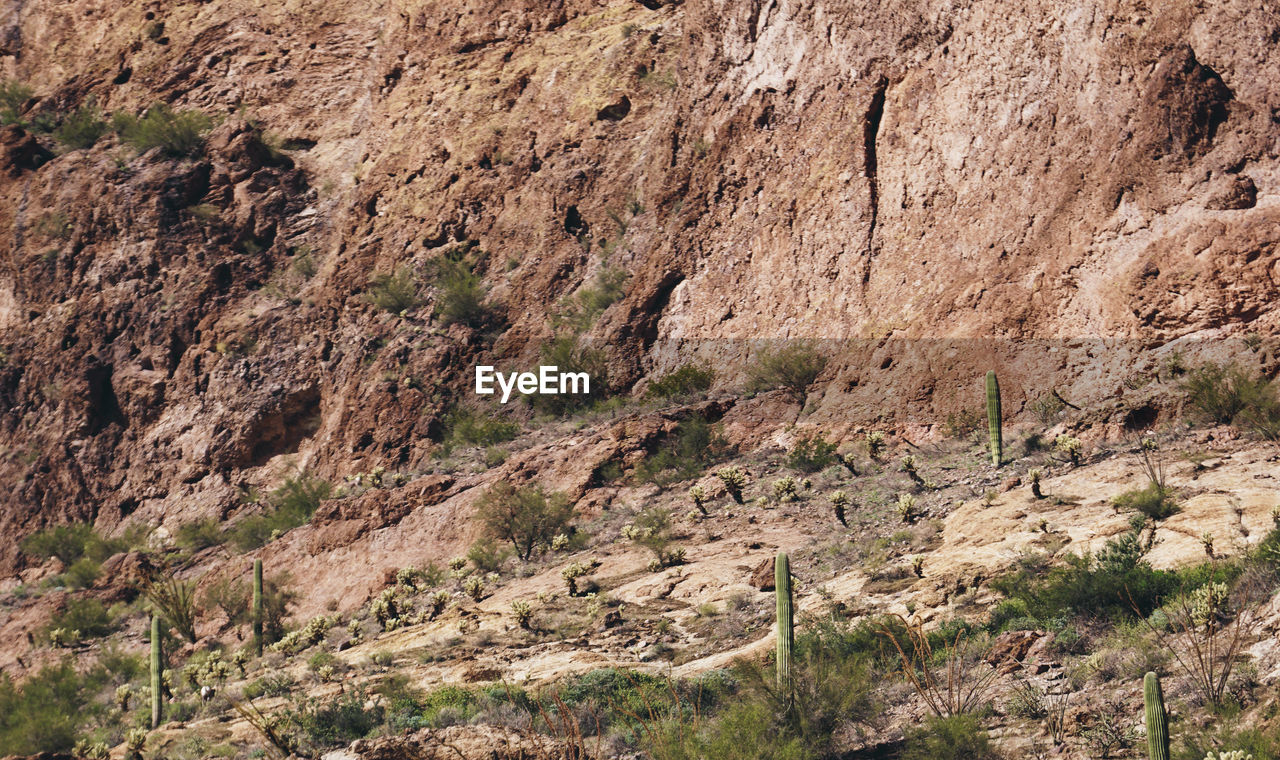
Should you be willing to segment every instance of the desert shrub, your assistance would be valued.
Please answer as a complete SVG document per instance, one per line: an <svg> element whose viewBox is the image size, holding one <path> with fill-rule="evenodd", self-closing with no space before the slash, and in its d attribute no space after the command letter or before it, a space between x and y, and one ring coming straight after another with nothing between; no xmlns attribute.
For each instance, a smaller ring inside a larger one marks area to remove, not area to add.
<svg viewBox="0 0 1280 760"><path fill-rule="evenodd" d="M96 103L91 99L67 116L53 132L54 138L71 149L82 149L90 147L104 134L109 131L109 127Z"/></svg>
<svg viewBox="0 0 1280 760"><path fill-rule="evenodd" d="M163 580L156 580L149 584L145 592L148 601L153 609L170 625L190 642L194 644L197 640L195 627L199 609L196 603L194 581L187 582L171 577Z"/></svg>
<svg viewBox="0 0 1280 760"><path fill-rule="evenodd" d="M95 702L94 696L107 684L108 676L104 669L95 666L83 673L78 672L72 659L67 659L55 665L47 665L18 685L6 674L0 672L0 753L26 755L42 752L67 752L73 747L82 727L104 711L104 705Z"/></svg>
<svg viewBox="0 0 1280 760"><path fill-rule="evenodd" d="M665 437L655 451L637 465L634 475L637 481L663 484L699 475L709 466L729 453L729 445L705 417L696 414L679 422L672 434Z"/></svg>
<svg viewBox="0 0 1280 760"><path fill-rule="evenodd" d="M694 364L685 364L673 371L664 375L650 383L645 392L645 398L670 398L690 395L708 390L711 386L714 376L714 371L709 368Z"/></svg>
<svg viewBox="0 0 1280 760"><path fill-rule="evenodd" d="M1114 507L1119 511L1131 511L1139 513L1153 520L1162 520L1177 513L1180 509L1169 489L1156 483L1152 483L1143 488L1127 491L1115 497L1112 502Z"/></svg>
<svg viewBox="0 0 1280 760"><path fill-rule="evenodd" d="M1177 572L1153 569L1144 556L1150 548L1150 539L1143 537L1147 526L1145 519L1136 518L1127 533L1108 541L1097 554L1068 555L1066 565L1051 569L1042 577L1036 577L1026 569L993 580L992 587L1010 599L1020 601L1029 616L1046 621L1065 615L1092 616L1105 621L1129 620L1140 614L1144 618L1155 610L1165 596L1178 591L1190 592L1226 570L1214 570L1211 565Z"/></svg>
<svg viewBox="0 0 1280 760"><path fill-rule="evenodd" d="M33 94L33 90L28 86L15 80L6 80L0 84L0 125L21 123L22 108Z"/></svg>
<svg viewBox="0 0 1280 760"><path fill-rule="evenodd" d="M536 409L552 414L563 415L588 405L607 396L608 382L608 361L605 353L582 343L576 334L561 334L541 347L542 365L557 367L560 373L586 373L590 378L590 393L550 395L533 394L525 397Z"/></svg>
<svg viewBox="0 0 1280 760"><path fill-rule="evenodd" d="M222 531L218 520L214 518L203 518L181 524L176 530L174 538L178 546L189 552L194 553L209 547L220 546L227 540Z"/></svg>
<svg viewBox="0 0 1280 760"><path fill-rule="evenodd" d="M821 435L799 438L787 456L787 467L808 473L818 472L830 466L837 461L836 451L837 444L825 440Z"/></svg>
<svg viewBox="0 0 1280 760"><path fill-rule="evenodd" d="M623 535L634 543L649 550L654 554L656 567L665 567L683 562L684 550L669 550L673 535L671 510L655 506L639 513L631 524L624 526Z"/></svg>
<svg viewBox="0 0 1280 760"><path fill-rule="evenodd" d="M99 563L88 557L81 557L69 566L62 576L63 581L68 587L77 589L86 588L92 585L100 574L101 567Z"/></svg>
<svg viewBox="0 0 1280 760"><path fill-rule="evenodd" d="M563 533L574 516L574 508L565 495L560 493L547 494L539 487L518 488L503 482L494 485L478 502L477 515L489 537L504 541L510 541L520 559L527 561L539 547L548 546L557 534Z"/></svg>
<svg viewBox="0 0 1280 760"><path fill-rule="evenodd" d="M970 715L956 715L948 717L929 717L920 725L907 729L903 752L899 755L900 760L997 760L1001 757L992 746L986 733L977 717Z"/></svg>
<svg viewBox="0 0 1280 760"><path fill-rule="evenodd" d="M803 401L809 387L826 366L827 358L820 353L814 344L806 341L793 341L780 346L767 346L761 349L749 369L748 389L755 391L765 391L781 388L786 390L797 399Z"/></svg>
<svg viewBox="0 0 1280 760"><path fill-rule="evenodd" d="M514 439L521 433L521 427L518 423L502 419L468 407L456 406L443 419L444 433L443 438L445 449L451 449L457 445L480 446L488 447Z"/></svg>
<svg viewBox="0 0 1280 760"><path fill-rule="evenodd" d="M473 327L481 326L489 318L489 310L485 305L487 291L482 278L477 271L479 261L468 254L474 244L468 243L453 247L431 263L430 279L436 290L435 313L445 325L460 324Z"/></svg>
<svg viewBox="0 0 1280 760"><path fill-rule="evenodd" d="M378 274L371 278L367 291L364 297L366 301L378 308L394 314L400 314L418 306L420 302L417 292L417 282L411 269L407 266L399 266L391 274Z"/></svg>
<svg viewBox="0 0 1280 760"><path fill-rule="evenodd" d="M948 414L944 422L943 428L948 437L956 439L967 439L986 425L986 416L984 411L976 408L965 408Z"/></svg>
<svg viewBox="0 0 1280 760"><path fill-rule="evenodd" d="M290 711L289 716L292 722L298 726L299 732L304 741L317 748L330 748L345 745L353 741L367 736L382 724L385 713L383 706L377 702L366 705L367 695L357 689L324 700L308 699L298 710Z"/></svg>
<svg viewBox="0 0 1280 760"><path fill-rule="evenodd" d="M243 518L229 530L231 541L242 551L249 551L260 547L282 534L309 521L321 502L331 494L331 485L327 482L304 473L295 477L287 478L284 483L269 494L266 507L263 512Z"/></svg>
<svg viewBox="0 0 1280 760"><path fill-rule="evenodd" d="M91 598L76 599L72 598L67 603L65 608L52 616L47 628L50 631L61 628L68 633L78 631L81 639L95 638L108 635L115 630L115 625L107 609L99 600Z"/></svg>
<svg viewBox="0 0 1280 760"><path fill-rule="evenodd" d="M176 111L166 104L156 104L146 110L140 118L120 112L114 115L112 125L122 139L141 153L158 147L166 154L173 157L195 156L203 149L205 134L212 125L210 117L197 110Z"/></svg>
<svg viewBox="0 0 1280 760"><path fill-rule="evenodd" d="M1270 440L1280 439L1280 404L1275 385L1264 377L1253 377L1235 365L1224 366L1208 363L1192 371L1184 382L1183 387L1188 403L1203 421L1219 424L1231 424L1249 429Z"/></svg>
<svg viewBox="0 0 1280 760"><path fill-rule="evenodd" d="M579 334L589 329L597 317L625 295L625 286L629 275L625 270L606 264L601 267L590 283L585 284L574 293L561 302L559 311L555 316L556 323L567 326L574 334Z"/></svg>
<svg viewBox="0 0 1280 760"><path fill-rule="evenodd" d="M106 538L99 536L89 524L80 524L60 525L31 534L21 541L21 547L27 554L41 558L56 557L68 566L82 557L88 557L96 562L100 562L119 552L127 550L132 542L132 537L114 538Z"/></svg>
<svg viewBox="0 0 1280 760"><path fill-rule="evenodd" d="M492 572L498 572L510 555L510 550L497 544L492 537L487 536L479 539L468 549L467 558L479 571L487 573Z"/></svg>
<svg viewBox="0 0 1280 760"><path fill-rule="evenodd" d="M243 698L248 699L255 699L262 696L273 697L279 697L288 696L296 686L296 682L293 676L284 671L275 671L266 674L246 685L243 690Z"/></svg>
<svg viewBox="0 0 1280 760"><path fill-rule="evenodd" d="M207 610L218 609L226 616L228 626L235 627L252 623L250 606L252 593L249 583L245 580L223 577L209 586L202 596L202 607ZM264 596L266 583L264 578Z"/></svg>

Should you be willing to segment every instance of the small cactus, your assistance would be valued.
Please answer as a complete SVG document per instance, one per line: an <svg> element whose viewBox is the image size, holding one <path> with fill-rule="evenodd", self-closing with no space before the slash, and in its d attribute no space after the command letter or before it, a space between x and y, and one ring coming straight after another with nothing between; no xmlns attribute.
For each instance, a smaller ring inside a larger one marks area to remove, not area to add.
<svg viewBox="0 0 1280 760"><path fill-rule="evenodd" d="M359 641L362 637L363 633L362 628L362 624L360 620L356 618L352 618L347 625L347 629L349 637L352 641Z"/></svg>
<svg viewBox="0 0 1280 760"><path fill-rule="evenodd" d="M916 577L923 578L924 576L923 572L924 560L924 556L916 556L912 558L912 567L913 573Z"/></svg>
<svg viewBox="0 0 1280 760"><path fill-rule="evenodd" d="M794 477L789 476L785 476L774 481L772 485L774 496L776 500L782 503L790 502L796 499L797 491L797 485Z"/></svg>
<svg viewBox="0 0 1280 760"><path fill-rule="evenodd" d="M470 576L464 584L464 590L474 601L479 601L483 598L486 589L484 579L477 576Z"/></svg>
<svg viewBox="0 0 1280 760"><path fill-rule="evenodd" d="M924 481L918 472L914 455L908 455L903 457L900 469L914 482L918 485L924 486Z"/></svg>
<svg viewBox="0 0 1280 760"><path fill-rule="evenodd" d="M72 755L83 760L109 760L109 748L105 742L96 742L92 743L85 739L81 739L76 742L72 750Z"/></svg>
<svg viewBox="0 0 1280 760"><path fill-rule="evenodd" d="M1210 532L1206 532L1201 535L1199 539L1206 554L1211 559L1215 558L1215 552L1214 548L1215 536Z"/></svg>
<svg viewBox="0 0 1280 760"><path fill-rule="evenodd" d="M142 754L148 734L147 730L140 728L136 728L131 730L126 734L124 742L126 760L142 760Z"/></svg>
<svg viewBox="0 0 1280 760"><path fill-rule="evenodd" d="M1082 459L1083 445L1079 439L1065 435L1060 435L1055 439L1054 446L1055 450L1065 454L1073 465L1079 465Z"/></svg>
<svg viewBox="0 0 1280 760"><path fill-rule="evenodd" d="M569 535L562 533L560 533L553 537L550 546L551 551L557 553L563 552L568 549L570 542Z"/></svg>
<svg viewBox="0 0 1280 760"><path fill-rule="evenodd" d="M914 496L905 493L899 495L896 507L896 510L903 523L914 523L919 516L916 510L916 501Z"/></svg>
<svg viewBox="0 0 1280 760"><path fill-rule="evenodd" d="M1204 760L1253 760L1253 755L1245 753L1243 750L1234 750L1230 751L1221 751L1217 753L1211 751L1206 756Z"/></svg>
<svg viewBox="0 0 1280 760"><path fill-rule="evenodd" d="M127 683L118 687L115 692L115 698L118 709L122 712L128 712L130 702L133 695L133 690Z"/></svg>
<svg viewBox="0 0 1280 760"><path fill-rule="evenodd" d="M706 490L701 485L695 485L689 489L688 494L694 505L701 514L705 516L707 512L705 505L707 498Z"/></svg>
<svg viewBox="0 0 1280 760"><path fill-rule="evenodd" d="M430 619L437 617L447 606L451 598L449 593L443 590L437 592L430 597L429 601L430 607Z"/></svg>
<svg viewBox="0 0 1280 760"><path fill-rule="evenodd" d="M739 467L735 466L731 466L722 469L717 472L717 476L721 479L726 489L735 502L739 504L743 503L742 491L746 484L746 473Z"/></svg>
<svg viewBox="0 0 1280 760"><path fill-rule="evenodd" d="M847 527L846 510L849 503L849 498L847 494L844 490L836 490L830 494L829 499L833 507L834 512L837 519L843 526Z"/></svg>
<svg viewBox="0 0 1280 760"><path fill-rule="evenodd" d="M886 437L884 431L871 431L866 434L865 441L869 458L877 461L884 452L886 445Z"/></svg>
<svg viewBox="0 0 1280 760"><path fill-rule="evenodd" d="M526 602L522 600L514 600L511 605L513 615L519 627L523 629L529 629L532 615L531 606Z"/></svg>
<svg viewBox="0 0 1280 760"><path fill-rule="evenodd" d="M249 661L249 655L247 651L243 649L238 649L232 656L232 662L238 669L243 677L246 673L247 669L247 665Z"/></svg>
<svg viewBox="0 0 1280 760"><path fill-rule="evenodd" d="M1043 475L1042 470L1038 469L1033 469L1028 473L1031 484L1031 491L1034 498L1039 499L1044 498L1041 489L1041 482Z"/></svg>
<svg viewBox="0 0 1280 760"><path fill-rule="evenodd" d="M1153 672L1148 672L1144 679L1144 700L1146 721L1147 741L1150 760L1169 760L1169 740L1167 718L1159 677Z"/></svg>

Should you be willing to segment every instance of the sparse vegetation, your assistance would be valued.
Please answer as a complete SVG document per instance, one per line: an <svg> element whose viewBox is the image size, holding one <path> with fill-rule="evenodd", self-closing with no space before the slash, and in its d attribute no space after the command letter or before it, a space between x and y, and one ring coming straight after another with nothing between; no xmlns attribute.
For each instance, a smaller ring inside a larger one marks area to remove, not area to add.
<svg viewBox="0 0 1280 760"><path fill-rule="evenodd" d="M836 443L826 441L821 435L800 437L788 453L787 460L787 467L806 473L815 473L825 469L838 461L838 457L836 453L838 447Z"/></svg>
<svg viewBox="0 0 1280 760"><path fill-rule="evenodd" d="M70 149L83 149L91 147L103 135L110 129L95 101L91 97L87 102L65 117L61 123L52 133L55 138Z"/></svg>
<svg viewBox="0 0 1280 760"><path fill-rule="evenodd" d="M142 153L157 148L170 157L189 157L197 155L203 148L205 134L212 125L212 119L202 112L195 110L176 111L166 104L156 104L147 109L140 118L124 113L116 113L113 117L112 126L123 141Z"/></svg>
<svg viewBox="0 0 1280 760"><path fill-rule="evenodd" d="M283 484L269 494L266 505L262 512L244 517L229 529L230 539L240 551L250 551L264 545L290 530L306 523L324 499L328 498L332 490L329 483L304 473L288 478Z"/></svg>
<svg viewBox="0 0 1280 760"><path fill-rule="evenodd" d="M814 343L805 341L792 341L779 346L765 346L759 352L749 370L749 389L757 392L783 388L797 400L803 402L810 386L826 366L827 360Z"/></svg>
<svg viewBox="0 0 1280 760"><path fill-rule="evenodd" d="M456 246L434 262L433 283L437 290L435 313L444 325L458 324L473 327L481 326L490 315L485 305L487 293L483 280L477 271L477 263L468 254L472 246Z"/></svg>
<svg viewBox="0 0 1280 760"><path fill-rule="evenodd" d="M371 278L365 297L367 302L384 311L394 314L402 314L417 307L420 303L416 279L410 267L402 265L390 273L378 274Z"/></svg>
<svg viewBox="0 0 1280 760"><path fill-rule="evenodd" d="M34 92L29 86L15 80L5 80L0 86L0 125L13 124L21 124L23 108Z"/></svg>
<svg viewBox="0 0 1280 760"><path fill-rule="evenodd" d="M1252 376L1235 365L1224 366L1210 363L1191 371L1183 384L1187 402L1201 420L1213 424L1230 424L1250 430L1268 440L1280 440L1280 403L1274 383L1265 378Z"/></svg>
<svg viewBox="0 0 1280 760"><path fill-rule="evenodd" d="M527 562L539 548L548 547L556 535L565 531L574 515L574 510L567 497L559 493L546 494L540 487L517 488L507 483L501 482L491 487L478 503L476 515L490 537L511 542L519 558Z"/></svg>
<svg viewBox="0 0 1280 760"><path fill-rule="evenodd" d="M671 398L688 396L709 390L714 379L714 370L695 364L684 364L675 370L662 376L650 383L645 392L645 398Z"/></svg>

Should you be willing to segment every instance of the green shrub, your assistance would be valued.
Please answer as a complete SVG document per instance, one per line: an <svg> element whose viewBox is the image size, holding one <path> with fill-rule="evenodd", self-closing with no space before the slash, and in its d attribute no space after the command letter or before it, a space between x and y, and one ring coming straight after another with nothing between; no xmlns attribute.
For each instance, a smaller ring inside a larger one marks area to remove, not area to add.
<svg viewBox="0 0 1280 760"><path fill-rule="evenodd" d="M922 725L908 728L903 751L899 756L900 760L997 760L1001 757L991 745L987 733L982 727L980 721L972 715L962 714L944 718L928 717Z"/></svg>
<svg viewBox="0 0 1280 760"><path fill-rule="evenodd" d="M467 553L467 558L479 571L487 573L492 572L498 572L510 554L510 550L497 544L492 537L485 536L479 539L472 544Z"/></svg>
<svg viewBox="0 0 1280 760"><path fill-rule="evenodd" d="M634 474L636 481L663 484L698 476L709 466L725 456L729 450L729 445L705 417L696 414L678 423L674 431L660 442L656 450L637 465Z"/></svg>
<svg viewBox="0 0 1280 760"><path fill-rule="evenodd" d="M1209 363L1192 371L1182 385L1188 402L1202 420L1217 424L1231 424L1249 429L1270 440L1280 439L1280 404L1275 385L1264 377L1253 377L1235 365L1225 366Z"/></svg>
<svg viewBox="0 0 1280 760"><path fill-rule="evenodd" d="M219 521L214 518L204 518L184 523L177 528L174 538L177 545L189 552L194 553L207 548L224 544L227 539L221 529Z"/></svg>
<svg viewBox="0 0 1280 760"><path fill-rule="evenodd" d="M278 536L309 521L321 502L331 494L330 483L303 473L295 477L286 479L284 483L269 494L266 508L262 513L245 517L229 530L231 541L242 551L250 551L264 545Z"/></svg>
<svg viewBox="0 0 1280 760"><path fill-rule="evenodd" d="M100 573L101 564L88 557L81 557L72 564L63 575L66 585L72 588L86 588L92 586Z"/></svg>
<svg viewBox="0 0 1280 760"><path fill-rule="evenodd" d="M219 609L225 616L229 626L236 627L251 623L250 601L252 593L249 582L243 579L223 577L209 586L203 594L201 604L205 610ZM266 583L264 579L264 596L266 591Z"/></svg>
<svg viewBox="0 0 1280 760"><path fill-rule="evenodd" d="M487 296L487 291L482 278L476 270L479 264L477 258L470 256L469 251L474 247L474 243L467 243L450 249L432 263L432 282L437 290L435 313L445 325L459 324L474 327L483 325L490 313L484 304Z"/></svg>
<svg viewBox="0 0 1280 760"><path fill-rule="evenodd" d="M784 388L797 400L804 401L808 388L827 365L827 358L821 354L813 343L806 341L793 341L781 346L767 346L761 349L748 372L749 378L748 389L757 392Z"/></svg>
<svg viewBox="0 0 1280 760"><path fill-rule="evenodd" d="M527 561L539 547L549 546L555 536L565 531L574 514L574 508L565 495L560 493L547 494L539 487L516 488L508 483L501 482L494 485L478 502L476 514L490 537L504 541L510 541L520 559Z"/></svg>
<svg viewBox="0 0 1280 760"><path fill-rule="evenodd" d="M824 440L821 435L799 438L787 456L787 467L808 473L818 472L830 466L837 461L836 453L837 444Z"/></svg>
<svg viewBox="0 0 1280 760"><path fill-rule="evenodd" d="M91 99L67 116L53 132L54 138L71 149L83 149L91 147L109 128L95 102Z"/></svg>
<svg viewBox="0 0 1280 760"><path fill-rule="evenodd" d="M205 134L213 124L211 118L198 110L175 111L170 106L160 103L148 108L141 117L120 113L114 114L112 127L119 133L122 140L140 152L158 148L171 157L185 157L197 155L203 148Z"/></svg>
<svg viewBox="0 0 1280 760"><path fill-rule="evenodd" d="M578 337L570 334L562 334L543 346L541 352L543 365L557 367L560 373L587 373L590 378L590 394L531 395L526 397L535 408L548 413L561 415L574 411L606 396L608 384L607 357L603 351L580 344Z"/></svg>
<svg viewBox="0 0 1280 760"><path fill-rule="evenodd" d="M520 434L522 428L518 423L502 419L468 407L456 406L443 419L445 449L450 450L456 445L481 446L487 447L512 440Z"/></svg>
<svg viewBox="0 0 1280 760"><path fill-rule="evenodd" d="M289 696L297 684L294 677L285 671L275 671L262 676L244 687L243 694L244 699L255 699L262 696L273 697L280 697Z"/></svg>
<svg viewBox="0 0 1280 760"><path fill-rule="evenodd" d="M34 533L26 537L21 543L22 550L30 555L41 558L56 557L68 566L82 557L87 557L95 561L100 562L119 552L127 550L132 542L131 537L110 539L99 536L89 524L71 524L57 526Z"/></svg>
<svg viewBox="0 0 1280 760"><path fill-rule="evenodd" d="M1180 508L1169 489L1154 482L1143 488L1130 490L1115 497L1112 502L1114 507L1119 511L1131 511L1139 513L1152 520L1163 520L1179 512Z"/></svg>
<svg viewBox="0 0 1280 760"><path fill-rule="evenodd" d="M72 748L83 727L105 712L105 706L94 699L106 684L109 677L101 667L93 667L83 674L77 671L74 661L69 658L55 665L47 665L18 685L6 673L0 673L0 753L26 755L42 752L67 752Z"/></svg>
<svg viewBox="0 0 1280 760"><path fill-rule="evenodd" d="M714 378L714 371L709 368L693 364L685 364L675 370L666 374L650 383L645 392L645 398L667 398L687 396L707 391L711 386Z"/></svg>
<svg viewBox="0 0 1280 760"><path fill-rule="evenodd" d="M417 292L417 282L411 269L407 266L399 266L390 274L379 274L371 278L365 300L379 309L395 314L400 314L417 307L420 302Z"/></svg>
<svg viewBox="0 0 1280 760"><path fill-rule="evenodd" d="M22 107L33 96L33 90L28 86L15 80L7 80L0 84L0 125L15 124L21 124Z"/></svg>
<svg viewBox="0 0 1280 760"><path fill-rule="evenodd" d="M604 264L599 270L592 282L581 287L571 296L562 301L559 313L555 317L554 322L565 325L574 333L578 334L588 330L599 315L625 295L625 286L629 275L625 270Z"/></svg>
<svg viewBox="0 0 1280 760"><path fill-rule="evenodd" d="M80 639L98 638L112 633L115 629L114 623L106 608L99 600L91 598L78 599L72 598L67 603L65 608L52 616L46 630L50 631L60 628L67 632L79 631Z"/></svg>

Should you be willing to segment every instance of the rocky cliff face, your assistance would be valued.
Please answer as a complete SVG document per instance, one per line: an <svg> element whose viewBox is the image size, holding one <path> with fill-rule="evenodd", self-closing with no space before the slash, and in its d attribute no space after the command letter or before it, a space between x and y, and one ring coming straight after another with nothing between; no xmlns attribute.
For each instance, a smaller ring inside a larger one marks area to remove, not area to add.
<svg viewBox="0 0 1280 760"><path fill-rule="evenodd" d="M35 87L27 116L74 108L92 97L103 110L137 112L156 101L221 117L198 159L134 153L108 134L87 150L64 150L13 125L0 132L0 348L0 529L12 537L67 518L175 524L196 515L227 517L240 506L238 491L271 485L289 465L335 480L379 466L407 472L427 470L447 405L467 395L474 362L530 366L554 331L551 310L608 265L629 272L626 292L582 338L607 352L610 386L622 394L692 358L715 364L718 388L733 388L759 340L820 339L832 358L810 394L810 420L842 433L873 420L922 435L946 413L963 407L978 375L999 365L1011 416L1054 387L1083 407L1133 393L1124 376L1151 372L1161 352L1276 327L1280 89L1280 10L1244 0L1215 3L769 2L293 2L284 4L11 0L0 19L0 73ZM423 277L441 255L471 244L495 316L486 326L445 328L432 315L432 290L421 307L393 316L363 300L370 278L406 265ZM448 546L466 534L457 508L439 508L397 538L407 546ZM409 485L427 508L467 488ZM1133 404L1109 405L1094 422L1119 426ZM0 571L21 569L16 545L0 544ZM327 539L336 550L369 526Z"/></svg>

